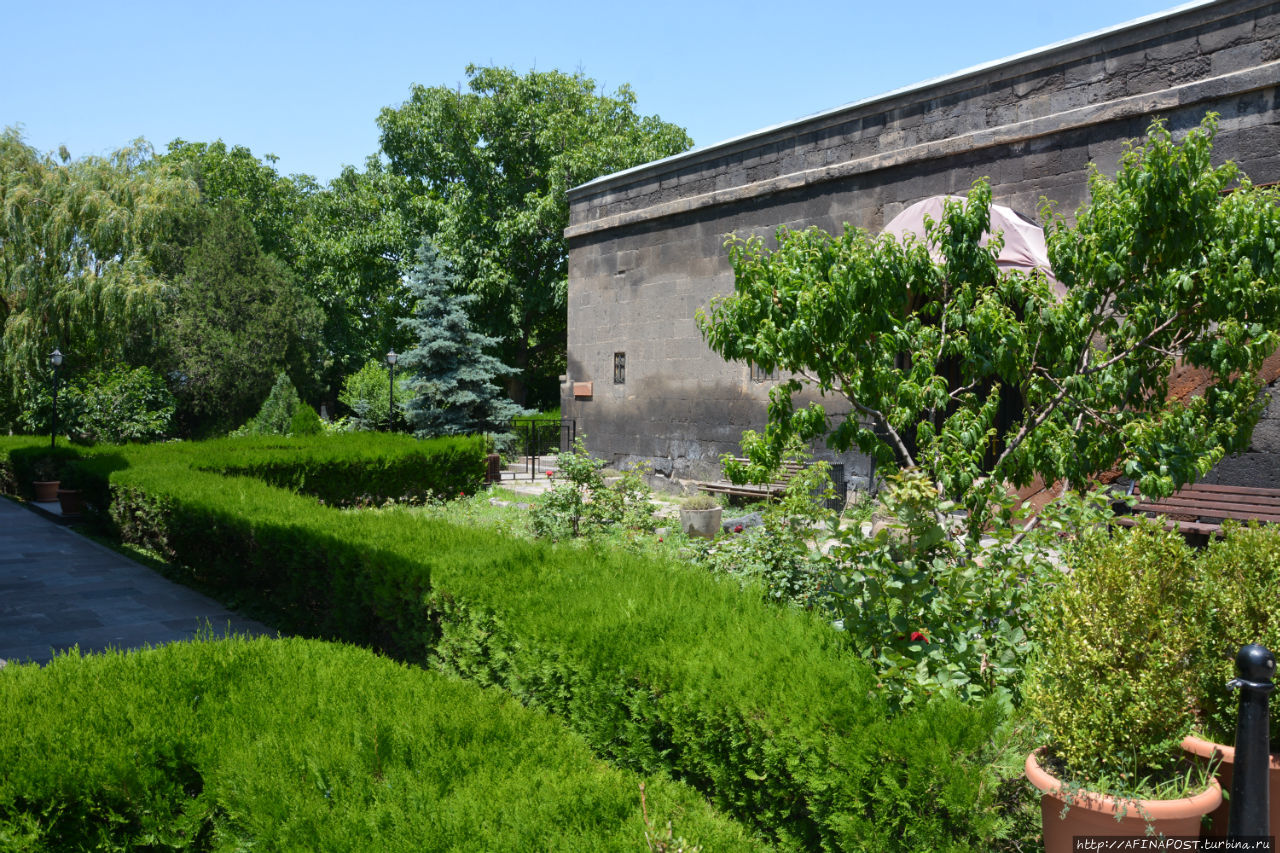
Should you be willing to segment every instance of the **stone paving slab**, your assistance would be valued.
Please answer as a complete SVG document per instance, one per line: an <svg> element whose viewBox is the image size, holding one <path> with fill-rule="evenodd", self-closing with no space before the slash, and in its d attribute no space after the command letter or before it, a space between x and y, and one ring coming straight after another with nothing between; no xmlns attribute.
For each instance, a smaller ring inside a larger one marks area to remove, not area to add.
<svg viewBox="0 0 1280 853"><path fill-rule="evenodd" d="M205 628L215 636L231 634L275 634L267 626L236 614L208 597L168 580L148 568L10 500L0 498L0 661L47 663L57 653L78 645L82 652L137 648L190 639Z"/></svg>

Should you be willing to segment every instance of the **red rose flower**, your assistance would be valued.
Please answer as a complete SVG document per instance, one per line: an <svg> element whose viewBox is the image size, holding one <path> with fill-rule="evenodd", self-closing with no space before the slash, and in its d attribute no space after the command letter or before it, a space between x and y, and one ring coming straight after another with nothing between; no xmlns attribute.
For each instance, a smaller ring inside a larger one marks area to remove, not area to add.
<svg viewBox="0 0 1280 853"><path fill-rule="evenodd" d="M734 527L734 533L739 533L743 532L743 528L744 529L742 525L738 525Z"/></svg>
<svg viewBox="0 0 1280 853"><path fill-rule="evenodd" d="M918 631L913 631L910 636L910 640L914 642L917 641L922 641L926 643L930 642L929 638L922 632Z"/></svg>

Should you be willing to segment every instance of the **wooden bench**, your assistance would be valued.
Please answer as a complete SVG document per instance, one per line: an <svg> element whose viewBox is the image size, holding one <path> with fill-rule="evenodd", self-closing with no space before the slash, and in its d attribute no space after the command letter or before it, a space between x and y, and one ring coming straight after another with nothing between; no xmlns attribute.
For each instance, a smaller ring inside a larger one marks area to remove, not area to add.
<svg viewBox="0 0 1280 853"><path fill-rule="evenodd" d="M1165 528L1178 530L1186 536L1222 536L1222 521L1229 519L1245 522L1252 520L1270 523L1280 523L1280 489L1200 484L1192 484L1183 488L1168 498L1147 500L1140 498L1133 512L1166 516ZM1133 516L1118 516L1116 522L1129 527L1137 521Z"/></svg>
<svg viewBox="0 0 1280 853"><path fill-rule="evenodd" d="M805 466L794 462L784 462L781 469L782 480L765 484L735 484L727 480L697 483L697 489L712 494L722 494L731 497L760 500L769 500L781 496L789 485L790 480L803 470ZM744 465L750 464L748 459L735 457L734 461Z"/></svg>

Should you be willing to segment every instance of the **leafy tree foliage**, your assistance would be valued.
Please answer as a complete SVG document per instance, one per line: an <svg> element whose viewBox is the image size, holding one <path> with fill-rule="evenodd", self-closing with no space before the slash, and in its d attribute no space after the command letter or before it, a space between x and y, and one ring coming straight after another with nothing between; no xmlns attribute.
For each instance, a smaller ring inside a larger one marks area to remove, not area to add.
<svg viewBox="0 0 1280 853"><path fill-rule="evenodd" d="M554 398L556 377L563 372L566 341L567 252L563 232L568 224L567 189L596 177L686 150L692 142L683 130L654 116L637 116L634 93L625 85L612 95L597 94L595 82L581 74L535 71L521 76L510 69L467 67L467 89L414 86L409 99L398 109L385 108L378 119L383 149L395 174L410 177L420 194L431 198L431 225L438 248L455 263L460 277L477 297L471 313L481 332L499 340L501 360L517 368L508 381L513 398L522 403Z"/></svg>
<svg viewBox="0 0 1280 853"><path fill-rule="evenodd" d="M72 160L64 148L58 160L38 153L12 128L0 133L0 359L0 385L7 385L7 397L21 392L28 379L37 377L46 354L56 346L68 353L91 353L103 360L129 358L149 346L162 307L165 282L153 265L153 252L196 201L196 186L169 164L155 161L148 145L141 140L108 156Z"/></svg>
<svg viewBox="0 0 1280 853"><path fill-rule="evenodd" d="M225 204L211 211L200 238L185 257L183 278L179 282L166 319L164 335L169 370L180 405L179 416L187 430L202 434L226 429L248 417L271 386L273 378L281 369L304 380L314 374L318 357L321 316L318 307L300 289L286 264L261 250L253 228L234 205Z"/></svg>
<svg viewBox="0 0 1280 853"><path fill-rule="evenodd" d="M367 362L380 360L388 348L403 349L410 339L400 331L397 320L410 314L411 302L400 272L410 265L424 229L427 198L415 195L407 179L389 172L377 157L370 157L363 172L348 167L324 189L310 192L292 234L300 253L297 265L300 280L325 311L324 338L329 360L326 371L326 384L335 394L344 379Z"/></svg>
<svg viewBox="0 0 1280 853"><path fill-rule="evenodd" d="M1117 465L1148 494L1164 494L1205 474L1224 454L1245 449L1260 412L1255 374L1280 339L1280 200L1275 191L1255 189L1232 163L1215 168L1209 162L1217 123L1212 115L1178 144L1158 121L1141 144L1129 148L1113 180L1094 170L1089 179L1091 199L1072 224L1054 217L1046 233L1055 274L1069 292L1058 299L1044 277L997 270L997 239L984 249L979 241L989 226L990 188L980 181L964 203L949 203L941 221L930 224L928 240L945 259L936 264L920 241L876 238L848 226L840 237L816 230L779 231L776 251L757 238L729 240L736 290L698 318L711 347L725 357L794 374L771 395L769 428L753 451L764 458L777 453L791 433L810 438L826 433L835 448L858 447L883 463L924 470L941 491L970 507L976 525L1004 481L1023 486L1037 476L1083 488L1095 474ZM1170 394L1169 374L1178 362L1203 370L1211 382L1205 394L1183 401ZM848 399L853 413L833 425L817 403L797 409L793 397L804 387ZM998 413L1012 393L1021 413L1002 423Z"/></svg>
<svg viewBox="0 0 1280 853"><path fill-rule="evenodd" d="M389 399L392 395L391 379L386 365L378 361L370 361L357 372L348 376L343 385L339 400L352 414L355 428L365 430L385 429L388 425ZM397 382L394 388L394 398L397 421L401 418L405 407L410 398L410 393L403 382Z"/></svg>
<svg viewBox="0 0 1280 853"><path fill-rule="evenodd" d="M512 418L527 412L509 400L494 381L514 372L485 350L497 342L473 329L466 310L477 296L458 292L458 280L447 262L429 243L422 244L417 262L407 282L415 301L413 317L401 321L402 328L411 333L417 345L400 357L411 397L405 412L418 437L488 432L506 433Z"/></svg>
<svg viewBox="0 0 1280 853"><path fill-rule="evenodd" d="M247 218L253 228L262 250L292 264L297 258L294 235L295 221L304 202L304 191L311 186L305 177L296 182L278 174L273 166L277 158L271 154L260 160L247 148L237 145L229 148L221 139L212 143L194 142L177 139L169 143L167 151L160 159L179 168L198 186L202 201L211 207L232 206Z"/></svg>
<svg viewBox="0 0 1280 853"><path fill-rule="evenodd" d="M89 441L117 444L163 440L172 434L176 402L162 378L147 367L132 368L118 365L106 368L98 367L68 380L65 366L58 394L58 434ZM31 434L48 432L52 422L52 376L45 381L31 385L17 424Z"/></svg>

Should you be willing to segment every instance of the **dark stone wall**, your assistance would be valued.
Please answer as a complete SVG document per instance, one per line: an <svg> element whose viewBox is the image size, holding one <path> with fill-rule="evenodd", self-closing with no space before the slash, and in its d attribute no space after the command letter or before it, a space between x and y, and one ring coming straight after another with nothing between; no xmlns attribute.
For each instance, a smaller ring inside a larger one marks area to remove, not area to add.
<svg viewBox="0 0 1280 853"><path fill-rule="evenodd" d="M991 180L995 201L1036 216L1045 197L1068 216L1086 199L1089 168L1113 172L1128 140L1142 137L1153 117L1162 117L1177 134L1197 125L1209 110L1221 114L1215 156L1237 161L1257 184L1280 180L1280 3L1226 0L1143 21L943 79L593 181L570 192L568 371L561 404L593 452L620 462L643 461L673 479L716 477L720 453L737 453L741 431L763 427L769 382L754 382L746 365L726 363L706 347L695 325L695 313L734 284L723 245L727 234L771 236L777 227L839 229L846 223L874 231L911 203L942 192L964 194L978 177ZM868 461L849 454L840 459L853 476L869 475ZM626 352L626 382L613 384L613 355ZM594 383L590 399L572 396L574 381Z"/></svg>

